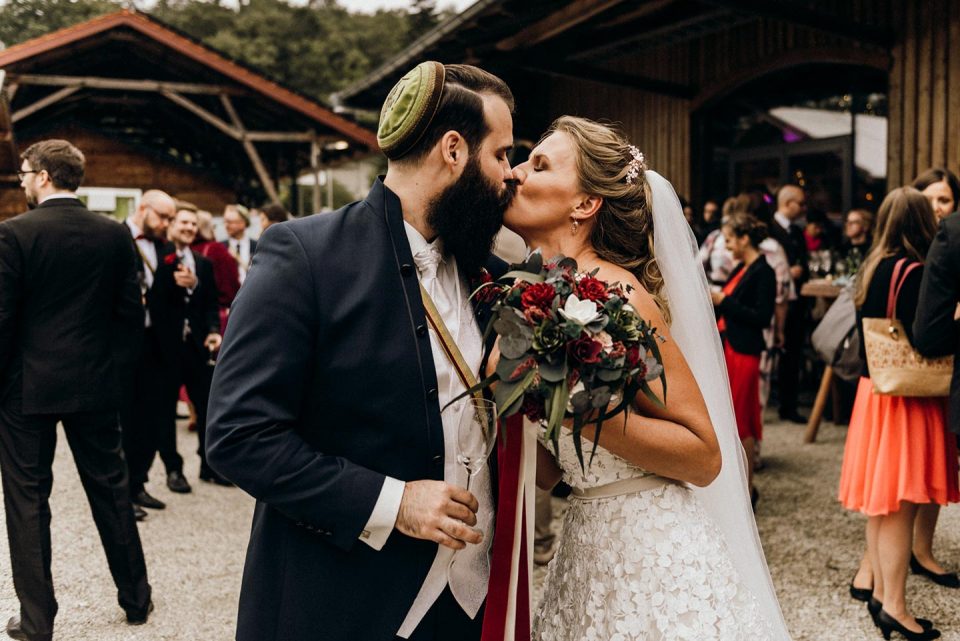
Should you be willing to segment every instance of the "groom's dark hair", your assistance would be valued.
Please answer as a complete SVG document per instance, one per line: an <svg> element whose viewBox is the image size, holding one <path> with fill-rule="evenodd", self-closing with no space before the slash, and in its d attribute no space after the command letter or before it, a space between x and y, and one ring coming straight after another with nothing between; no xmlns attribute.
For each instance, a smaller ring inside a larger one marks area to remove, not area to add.
<svg viewBox="0 0 960 641"><path fill-rule="evenodd" d="M418 164L436 144L447 131L455 130L466 140L471 155L475 154L484 139L490 132L484 113L484 106L481 94L491 94L502 98L512 114L515 107L513 94L505 82L498 77L475 66L459 64L445 65L444 86L437 111L430 124L419 141L398 162Z"/></svg>

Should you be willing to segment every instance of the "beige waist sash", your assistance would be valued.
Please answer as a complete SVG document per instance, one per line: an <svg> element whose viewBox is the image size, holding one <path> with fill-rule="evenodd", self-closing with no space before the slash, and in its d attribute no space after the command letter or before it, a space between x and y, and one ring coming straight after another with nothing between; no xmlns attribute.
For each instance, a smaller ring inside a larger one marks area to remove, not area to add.
<svg viewBox="0 0 960 641"><path fill-rule="evenodd" d="M655 475L649 475L616 481L608 484L589 488L573 488L571 496L579 500L588 501L609 498L637 493L662 487L671 484L681 486L685 486L682 482Z"/></svg>

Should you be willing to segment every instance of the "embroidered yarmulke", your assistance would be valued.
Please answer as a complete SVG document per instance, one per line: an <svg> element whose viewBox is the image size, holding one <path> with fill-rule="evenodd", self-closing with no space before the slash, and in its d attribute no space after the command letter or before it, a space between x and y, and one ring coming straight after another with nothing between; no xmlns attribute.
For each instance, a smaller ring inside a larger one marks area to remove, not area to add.
<svg viewBox="0 0 960 641"><path fill-rule="evenodd" d="M436 112L439 105L443 89L445 70L440 62L428 61L419 64L400 79L387 96L381 111L377 135L378 143L384 154L390 159L394 160L400 158L412 149L424 134Z"/></svg>

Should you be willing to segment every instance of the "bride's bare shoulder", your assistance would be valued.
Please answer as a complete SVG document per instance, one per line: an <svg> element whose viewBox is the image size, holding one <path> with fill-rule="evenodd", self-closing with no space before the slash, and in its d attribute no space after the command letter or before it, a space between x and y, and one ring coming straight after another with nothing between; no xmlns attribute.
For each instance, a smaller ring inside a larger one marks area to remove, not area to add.
<svg viewBox="0 0 960 641"><path fill-rule="evenodd" d="M660 317L659 309L653 297L642 285L633 273L620 266L606 262L601 262L598 266L597 278L601 279L609 284L619 283L630 288L631 292L629 296L631 304L644 316L649 317L650 312L655 312Z"/></svg>

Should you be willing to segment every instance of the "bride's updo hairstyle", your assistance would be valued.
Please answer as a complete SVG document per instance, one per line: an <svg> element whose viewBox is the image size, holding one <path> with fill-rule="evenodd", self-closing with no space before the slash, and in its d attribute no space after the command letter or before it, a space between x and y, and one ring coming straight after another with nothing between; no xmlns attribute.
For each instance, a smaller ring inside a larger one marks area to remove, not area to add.
<svg viewBox="0 0 960 641"><path fill-rule="evenodd" d="M577 171L580 187L587 194L602 197L603 201L596 215L591 240L593 246L599 257L630 271L653 297L667 322L671 320L667 303L662 293L664 282L654 253L654 231L651 204L652 199L642 164L635 176L629 177L635 150L623 134L611 126L580 117L562 116L553 122L544 137L554 132L564 132L574 141ZM640 163L633 162L634 168Z"/></svg>

